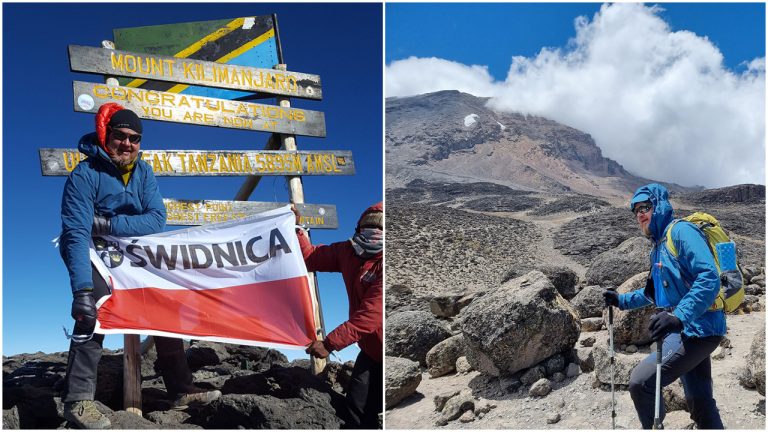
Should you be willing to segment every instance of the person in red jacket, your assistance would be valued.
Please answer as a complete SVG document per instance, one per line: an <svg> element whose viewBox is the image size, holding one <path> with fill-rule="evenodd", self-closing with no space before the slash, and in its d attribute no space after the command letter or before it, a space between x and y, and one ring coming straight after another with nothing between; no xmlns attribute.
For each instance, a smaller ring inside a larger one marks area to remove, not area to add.
<svg viewBox="0 0 768 432"><path fill-rule="evenodd" d="M383 206L381 202L366 209L359 220L353 237L348 240L327 245L312 246L304 228L299 225L300 216L296 209L297 233L308 272L342 272L349 300L349 319L330 332L323 341L314 341L307 348L307 353L320 358L327 358L331 351L337 351L357 342L361 350L356 360L347 390L347 399L350 417L345 427L357 429L378 429L378 416L382 412L383 366Z"/></svg>

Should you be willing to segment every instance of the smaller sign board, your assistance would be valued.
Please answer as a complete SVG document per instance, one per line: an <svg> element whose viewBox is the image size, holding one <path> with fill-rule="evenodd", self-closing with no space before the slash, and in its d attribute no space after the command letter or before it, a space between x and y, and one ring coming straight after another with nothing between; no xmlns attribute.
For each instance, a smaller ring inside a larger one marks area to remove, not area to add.
<svg viewBox="0 0 768 432"><path fill-rule="evenodd" d="M163 199L167 214L166 225L174 225L195 226L228 221L242 218L288 205L289 203L242 201ZM335 205L319 204L296 204L297 209L301 215L301 223L315 229L338 229L338 217Z"/></svg>
<svg viewBox="0 0 768 432"><path fill-rule="evenodd" d="M78 112L96 113L101 105L110 102L115 102L133 111L141 118L163 121L287 134L322 137L326 135L324 113L291 107L286 107L220 99L127 87L77 81L73 81L74 100L74 110Z"/></svg>
<svg viewBox="0 0 768 432"><path fill-rule="evenodd" d="M322 99L322 91L319 76L302 73L275 70L175 57L73 45L69 45L70 67L72 71L97 73L105 75L134 77L188 84L247 91L317 100Z"/></svg>
<svg viewBox="0 0 768 432"><path fill-rule="evenodd" d="M356 172L351 151L230 151L172 150L147 150L141 152L141 158L149 164L156 176L231 176L264 175L352 175ZM67 176L81 160L88 158L76 149L40 148L39 152L42 176Z"/></svg>

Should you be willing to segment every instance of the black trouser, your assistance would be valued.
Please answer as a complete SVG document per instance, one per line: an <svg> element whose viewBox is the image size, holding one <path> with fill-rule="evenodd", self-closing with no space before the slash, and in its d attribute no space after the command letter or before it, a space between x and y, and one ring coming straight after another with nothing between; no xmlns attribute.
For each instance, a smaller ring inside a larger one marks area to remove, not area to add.
<svg viewBox="0 0 768 432"><path fill-rule="evenodd" d="M357 357L347 389L346 397L349 409L349 420L344 427L348 429L378 429L378 415L382 412L383 366L381 362L376 362L366 355L362 350Z"/></svg>
<svg viewBox="0 0 768 432"><path fill-rule="evenodd" d="M683 386L690 415L699 429L724 429L713 395L710 355L718 345L722 338L718 336L698 338L682 336L678 333L672 333L666 337L662 346L661 387L666 386L680 378ZM630 392L643 428L648 430L653 426L656 391L656 353L654 352L635 367L631 374L629 385ZM663 421L665 414L663 401L660 406L660 416Z"/></svg>
<svg viewBox="0 0 768 432"><path fill-rule="evenodd" d="M94 333L92 339L84 343L71 342L65 379L64 402L71 402L83 400L93 400L96 388L97 367L102 354L104 335ZM182 340L173 338L161 337L154 337L158 359L156 365L160 371L167 389L170 396L175 397L179 394L194 391L191 372L187 363ZM94 288L94 298L98 301L102 297L109 294L109 288L99 275L96 269L92 267Z"/></svg>

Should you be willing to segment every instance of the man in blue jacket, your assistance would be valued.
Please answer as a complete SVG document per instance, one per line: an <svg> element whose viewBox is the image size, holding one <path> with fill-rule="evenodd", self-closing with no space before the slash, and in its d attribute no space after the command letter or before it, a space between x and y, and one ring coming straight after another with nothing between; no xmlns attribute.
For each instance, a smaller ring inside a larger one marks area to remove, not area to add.
<svg viewBox="0 0 768 432"><path fill-rule="evenodd" d="M605 304L625 310L643 307L653 304L664 309L651 317L649 328L653 340L665 337L662 347L661 385L665 386L680 378L684 389L690 414L699 429L724 429L713 395L710 355L719 344L726 331L725 312L711 308L720 289L720 282L714 258L703 233L693 224L683 221L671 225L673 209L668 200L668 191L660 184L650 184L637 189L629 205L642 231L654 244L650 257L651 273L645 289L619 295L612 291L604 290ZM653 426L656 385L656 353L643 360L631 373L629 389L643 428L649 429ZM671 228L672 240L678 252L676 259L666 247L666 230ZM661 403L661 418L664 419L664 407Z"/></svg>
<svg viewBox="0 0 768 432"><path fill-rule="evenodd" d="M73 339L70 346L64 393L64 417L79 427L87 429L103 429L111 427L109 419L98 411L93 402L96 386L96 372L102 351L103 335L93 333L96 322L96 301L109 293L109 288L90 263L89 248L91 237L104 235L121 236L139 236L162 232L165 225L166 212L152 169L139 156L142 128L141 121L135 113L111 102L102 106L96 116L96 131L81 138L78 148L88 158L77 165L66 182L62 200L62 233L60 239L60 252L69 272L73 297L71 314L76 321ZM175 400L175 408L182 409L191 404L206 404L222 395L218 390L207 392L194 386L181 339L155 337L158 359L156 365L161 371L168 392Z"/></svg>

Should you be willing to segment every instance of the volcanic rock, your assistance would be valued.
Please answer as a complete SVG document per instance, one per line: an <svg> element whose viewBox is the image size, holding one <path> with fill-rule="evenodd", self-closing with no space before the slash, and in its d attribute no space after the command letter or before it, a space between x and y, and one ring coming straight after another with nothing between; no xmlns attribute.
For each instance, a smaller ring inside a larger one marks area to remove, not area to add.
<svg viewBox="0 0 768 432"><path fill-rule="evenodd" d="M586 277L587 283L591 285L611 286L618 286L622 284L632 276L649 268L649 256L651 249L651 245L649 241L643 237L634 237L623 242L616 248L603 253L597 256L592 263L586 273Z"/></svg>
<svg viewBox="0 0 768 432"><path fill-rule="evenodd" d="M594 361L594 366L595 376L598 381L604 384L611 384L611 369L609 348L607 342L599 339L592 350ZM645 356L637 354L629 355L615 351L615 375L614 384L628 386L631 372Z"/></svg>
<svg viewBox="0 0 768 432"><path fill-rule="evenodd" d="M581 332L596 332L601 330L603 326L603 321L602 317L590 317L581 319Z"/></svg>
<svg viewBox="0 0 768 432"><path fill-rule="evenodd" d="M442 415L439 421L441 423L445 423L457 419L465 412L474 410L475 402L470 390L463 390L457 395L449 399L446 403L442 411Z"/></svg>
<svg viewBox="0 0 768 432"><path fill-rule="evenodd" d="M614 341L616 345L624 344L643 345L651 342L650 333L648 330L648 325L650 318L655 312L654 307L646 307L629 310L620 310L614 306L613 311L614 325L613 323ZM644 290L647 277L647 271L633 276L617 289L618 294L624 294L638 290ZM608 312L607 309L603 312L603 319L608 323Z"/></svg>
<svg viewBox="0 0 768 432"><path fill-rule="evenodd" d="M529 390L529 395L532 397L543 397L551 392L551 387L550 382L547 378L542 378L534 383Z"/></svg>
<svg viewBox="0 0 768 432"><path fill-rule="evenodd" d="M432 298L429 303L431 312L437 317L450 318L458 314L464 307L468 305L474 300L476 293L474 293L467 295L441 295Z"/></svg>
<svg viewBox="0 0 768 432"><path fill-rule="evenodd" d="M438 377L449 373L455 371L456 362L459 357L464 356L465 350L464 340L462 335L455 335L435 345L426 355L426 362L429 374L433 377Z"/></svg>
<svg viewBox="0 0 768 432"><path fill-rule="evenodd" d="M600 317L604 308L603 288L596 286L588 286L581 290L571 301L574 308L579 314L579 318L585 318Z"/></svg>
<svg viewBox="0 0 768 432"><path fill-rule="evenodd" d="M744 383L748 383L747 387L754 387L761 395L765 396L765 380L766 376L765 361L765 331L759 331L755 336L750 347L750 351L747 360L745 371L741 380Z"/></svg>
<svg viewBox="0 0 768 432"><path fill-rule="evenodd" d="M494 376L510 374L534 365L550 356L573 347L579 336L578 314L556 290L550 280L542 272L534 271L522 277L510 281L480 298L467 307L462 314L462 330L467 346L467 358L476 370ZM559 336L552 339L553 333Z"/></svg>
<svg viewBox="0 0 768 432"><path fill-rule="evenodd" d="M230 429L244 428L249 429L339 429L343 423L335 414L328 400L320 404L297 398L282 399L267 395L239 394L226 394L201 410L195 417L205 428Z"/></svg>
<svg viewBox="0 0 768 432"><path fill-rule="evenodd" d="M392 314L387 320L386 354L390 356L407 358L419 362L422 366L426 366L426 356L428 351L437 344L451 336L449 329L446 325L427 312L415 311L406 311Z"/></svg>
<svg viewBox="0 0 768 432"><path fill-rule="evenodd" d="M388 356L385 361L386 365L385 382L386 408L390 409L415 392L422 378L421 371L418 363L405 358L393 357Z"/></svg>

